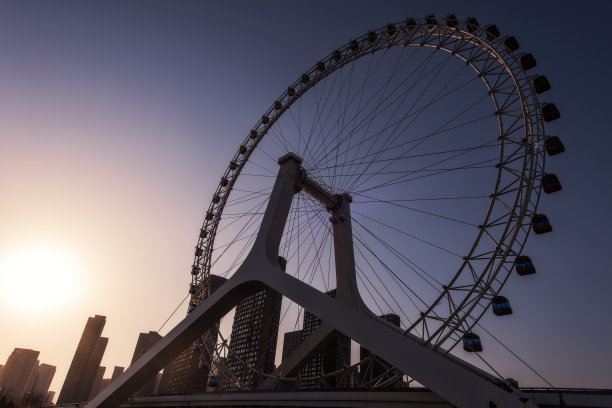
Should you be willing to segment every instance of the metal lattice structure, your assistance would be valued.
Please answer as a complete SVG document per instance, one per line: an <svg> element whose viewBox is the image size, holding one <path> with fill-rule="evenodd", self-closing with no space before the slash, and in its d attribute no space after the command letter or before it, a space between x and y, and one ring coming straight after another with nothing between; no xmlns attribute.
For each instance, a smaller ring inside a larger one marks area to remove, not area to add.
<svg viewBox="0 0 612 408"><path fill-rule="evenodd" d="M488 308L492 298L500 293L514 266L515 257L521 253L530 230L531 218L536 211L540 193L540 180L544 172L544 147L545 132L540 103L532 85L535 75L529 73L521 61L524 54L512 52L508 45L509 37L501 37L494 27L479 27L475 19L456 21L452 16L440 20L431 16L384 26L349 42L318 62L291 84L266 111L244 139L225 172L209 206L196 248L192 271L192 309L208 296L207 277L214 272L227 276L227 268L219 267L221 257L213 255L219 228L238 223L234 212L224 219L224 212L228 203L232 204L231 193L240 185L240 179L247 170L262 166L259 161L249 166L249 160L260 149L264 139L282 139L278 129L284 125L282 118L293 114L292 110L309 92L314 93L319 85L325 91L326 82L337 81L343 70L355 69L355 62L393 49L426 48L460 60L484 86L494 108L490 109L491 119L497 122L495 162L486 162L495 166L494 187L487 194L488 205L483 208L482 218L477 225L472 245L461 254L462 259L455 272L439 283L437 296L419 305L419 315L405 326L406 333L417 335L433 350L443 346L448 352L471 330ZM334 178L308 168L310 164L305 159L304 166L310 174L317 174L323 185L334 186ZM239 199L250 200L252 196L233 192ZM321 142L323 138L310 137L305 143ZM345 145L351 143L353 135L343 136ZM245 211L243 216L253 220L253 212ZM335 165L343 152L337 148ZM392 182L395 177L383 179L382 184ZM445 159L449 153L434 152ZM378 158L390 159L383 152ZM283 144L289 151L290 140ZM237 233L239 240L247 235ZM266 192L258 193L265 200ZM368 170L377 167L370 164ZM325 146L331 150L336 146Z"/></svg>

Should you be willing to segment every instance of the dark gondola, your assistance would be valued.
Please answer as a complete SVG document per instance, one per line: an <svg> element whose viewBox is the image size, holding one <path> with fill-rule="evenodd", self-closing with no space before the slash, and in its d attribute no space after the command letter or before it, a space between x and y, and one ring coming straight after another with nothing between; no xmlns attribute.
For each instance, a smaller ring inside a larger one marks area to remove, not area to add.
<svg viewBox="0 0 612 408"><path fill-rule="evenodd" d="M483 349L481 340L479 336L471 332L466 332L462 339L463 345L463 349L468 352L481 352Z"/></svg>
<svg viewBox="0 0 612 408"><path fill-rule="evenodd" d="M413 30L416 26L416 23L414 19L412 18L408 18L405 25L407 30L409 31Z"/></svg>
<svg viewBox="0 0 612 408"><path fill-rule="evenodd" d="M437 27L437 20L435 16L436 15L430 14L428 15L427 15L425 19L427 24L430 29L435 27L436 25Z"/></svg>
<svg viewBox="0 0 612 408"><path fill-rule="evenodd" d="M514 36L510 36L504 41L504 45L507 51L509 52L513 52L519 49L520 46L517 40Z"/></svg>
<svg viewBox="0 0 612 408"><path fill-rule="evenodd" d="M515 264L516 272L521 276L533 274L536 272L535 266L529 256L520 255L516 257Z"/></svg>
<svg viewBox="0 0 612 408"><path fill-rule="evenodd" d="M467 20L467 30L471 33L475 32L479 27L479 24L475 17L474 19L473 17Z"/></svg>
<svg viewBox="0 0 612 408"><path fill-rule="evenodd" d="M562 190L562 186L556 175L552 173L548 174L543 174L541 183L543 190L548 194L556 192Z"/></svg>
<svg viewBox="0 0 612 408"><path fill-rule="evenodd" d="M535 59L531 53L527 53L523 55L522 55L520 59L521 66L525 71L534 68L537 64Z"/></svg>
<svg viewBox="0 0 612 408"><path fill-rule="evenodd" d="M445 21L446 19L446 25L449 27L453 28L457 26L458 25L458 21L457 17L453 14L449 14L451 15L446 16Z"/></svg>
<svg viewBox="0 0 612 408"><path fill-rule="evenodd" d="M550 136L545 139L545 146L547 153L551 156L561 153L565 151L564 145L563 144L558 136Z"/></svg>
<svg viewBox="0 0 612 408"><path fill-rule="evenodd" d="M542 107L542 116L545 122L550 122L552 121L560 118L560 113L555 104L553 103L548 103Z"/></svg>
<svg viewBox="0 0 612 408"><path fill-rule="evenodd" d="M551 85L547 79L544 75L540 75L533 80L533 87L534 91L538 94L540 94L551 89Z"/></svg>
<svg viewBox="0 0 612 408"><path fill-rule="evenodd" d="M499 37L501 33L500 32L496 25L490 25L485 29L486 33L487 39L491 41Z"/></svg>
<svg viewBox="0 0 612 408"><path fill-rule="evenodd" d="M491 305L492 305L492 309L494 314L498 316L502 316L512 314L512 309L510 303L506 297L498 295L493 297Z"/></svg>
<svg viewBox="0 0 612 408"><path fill-rule="evenodd" d="M536 234L540 234L547 233L552 231L552 227L546 215L542 214L534 214L532 218L532 225L533 229Z"/></svg>

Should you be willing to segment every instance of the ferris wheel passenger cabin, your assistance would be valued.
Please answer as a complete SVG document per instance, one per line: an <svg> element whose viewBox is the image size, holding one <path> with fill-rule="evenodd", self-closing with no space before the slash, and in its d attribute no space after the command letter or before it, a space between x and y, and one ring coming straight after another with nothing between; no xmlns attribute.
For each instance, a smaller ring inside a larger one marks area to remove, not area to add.
<svg viewBox="0 0 612 408"><path fill-rule="evenodd" d="M542 214L534 214L532 218L532 225L533 229L536 234L540 234L547 233L552 231L552 227L546 215Z"/></svg>
<svg viewBox="0 0 612 408"><path fill-rule="evenodd" d="M551 156L561 153L565 151L564 145L563 144L558 136L550 136L545 139L545 146L547 153Z"/></svg>
<svg viewBox="0 0 612 408"><path fill-rule="evenodd" d="M536 272L535 266L529 256L520 255L516 257L515 264L516 272L521 276L533 274Z"/></svg>
<svg viewBox="0 0 612 408"><path fill-rule="evenodd" d="M481 340L479 336L471 332L466 332L462 339L463 345L463 349L468 352L481 352L483 349Z"/></svg>
<svg viewBox="0 0 612 408"><path fill-rule="evenodd" d="M499 295L494 296L491 303L493 312L496 316L502 316L512 314L512 309L510 303L506 297Z"/></svg>
<svg viewBox="0 0 612 408"><path fill-rule="evenodd" d="M552 173L548 174L544 174L541 181L543 190L548 194L562 190L562 186L556 175Z"/></svg>

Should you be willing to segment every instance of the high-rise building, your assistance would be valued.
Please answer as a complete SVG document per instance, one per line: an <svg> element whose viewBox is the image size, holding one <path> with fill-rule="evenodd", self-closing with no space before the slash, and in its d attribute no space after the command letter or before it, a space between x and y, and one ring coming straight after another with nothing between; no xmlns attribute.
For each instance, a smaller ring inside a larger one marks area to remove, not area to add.
<svg viewBox="0 0 612 408"><path fill-rule="evenodd" d="M183 351L174 361L164 368L164 369L158 392L161 394L181 394L202 393L206 391L207 383L210 371L210 361L203 361L203 356L208 354L200 350L212 350L216 344L218 335L218 327L214 326L207 331L203 336L196 341L198 347L191 346ZM215 275L210 275L210 294L215 291L228 279Z"/></svg>
<svg viewBox="0 0 612 408"><path fill-rule="evenodd" d="M241 301L236 307L230 343L230 348L236 358L228 359L228 365L237 382L243 387L256 389L262 379L256 374L257 370L268 374L273 371L274 365L282 299L282 294L268 288L251 295ZM284 259L280 257L281 265L284 270Z"/></svg>
<svg viewBox="0 0 612 408"><path fill-rule="evenodd" d="M110 378L103 378L101 381L100 386L98 392L99 393L103 391L112 381Z"/></svg>
<svg viewBox="0 0 612 408"><path fill-rule="evenodd" d="M123 374L124 370L124 367L116 366L115 365L111 378L111 382L113 381L122 374Z"/></svg>
<svg viewBox="0 0 612 408"><path fill-rule="evenodd" d="M57 404L67 404L88 401L95 379L101 361L108 342L108 338L100 337L106 321L104 316L97 315L89 318L85 327L58 398Z"/></svg>
<svg viewBox="0 0 612 408"><path fill-rule="evenodd" d="M89 397L89 400L93 399L99 392L100 385L104 375L106 368L107 367L101 366L100 366L96 374L93 385L92 386Z"/></svg>
<svg viewBox="0 0 612 408"><path fill-rule="evenodd" d="M137 342L131 363L132 364L159 341L163 338L160 334L154 331L150 331L147 333L140 333ZM156 378L155 376L148 380L146 384L139 389L133 396L141 396L152 395L155 385Z"/></svg>
<svg viewBox="0 0 612 408"><path fill-rule="evenodd" d="M326 377L321 381L321 374L330 373L350 366L350 359L351 345L350 338L335 330L330 338L323 346L322 350L311 359L300 371L300 377L317 377L310 380L304 380L300 382L299 388L305 389L322 388L334 388L347 386L347 384L342 384L340 376L334 376ZM305 310L304 314L302 334L302 341L317 329L321 323L320 318ZM336 291L335 289L325 293L329 296L335 298Z"/></svg>
<svg viewBox="0 0 612 408"><path fill-rule="evenodd" d="M32 394L38 398L46 398L52 381L56 371L56 367L48 364L43 363L38 366L37 374L32 388Z"/></svg>
<svg viewBox="0 0 612 408"><path fill-rule="evenodd" d="M55 391L48 391L47 396L47 398L44 405L42 406L50 406L52 403L53 399L55 396Z"/></svg>
<svg viewBox="0 0 612 408"><path fill-rule="evenodd" d="M24 395L31 390L33 384L37 373L39 351L30 350L30 349L15 348L7 360L4 368L0 377L0 391L17 402L21 401Z"/></svg>
<svg viewBox="0 0 612 408"><path fill-rule="evenodd" d="M394 367L385 361L376 356L360 365L359 380L361 384L368 383L386 384L381 387L388 388L401 388L403 380L401 376L394 378L400 372L396 370L390 372L388 371ZM395 326L400 327L400 317L395 314L386 314L379 317L382 319L389 322ZM360 349L360 360L364 360L372 355L371 351L361 346Z"/></svg>
<svg viewBox="0 0 612 408"><path fill-rule="evenodd" d="M299 345L302 341L302 330L296 330L298 331L288 332L284 334L282 354L282 361L284 361Z"/></svg>

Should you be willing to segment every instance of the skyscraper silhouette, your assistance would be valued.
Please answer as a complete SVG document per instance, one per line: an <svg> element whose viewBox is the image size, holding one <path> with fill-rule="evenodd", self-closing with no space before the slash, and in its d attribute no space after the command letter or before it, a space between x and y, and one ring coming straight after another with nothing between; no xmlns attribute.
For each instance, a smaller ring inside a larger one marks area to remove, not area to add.
<svg viewBox="0 0 612 408"><path fill-rule="evenodd" d="M131 363L132 364L139 358L148 350L160 340L162 339L162 336L158 333L154 331L150 331L147 333L140 333L138 339L133 356ZM133 395L137 396L141 396L152 395L156 380L156 376L154 376L142 387Z"/></svg>
<svg viewBox="0 0 612 408"><path fill-rule="evenodd" d="M333 372L350 366L350 361L351 343L349 338L336 330L335 329L330 339L323 346L320 352L313 357L300 371L301 377L319 377L309 380L304 380L300 382L299 388L305 389L322 388L334 388L344 386L348 384L340 384L341 377L332 376L321 379L321 374ZM319 327L321 320L305 309L304 316L302 334L302 341L305 339ZM336 289L326 292L328 296L335 298Z"/></svg>
<svg viewBox="0 0 612 408"><path fill-rule="evenodd" d="M245 298L237 305L231 332L230 348L236 358L228 358L228 366L238 382L244 387L256 389L262 379L255 372L269 373L273 371L275 358L282 299L282 295L271 289L264 289ZM279 257L279 264L284 272L287 261L283 258Z"/></svg>
<svg viewBox="0 0 612 408"><path fill-rule="evenodd" d="M158 392L161 394L187 394L205 392L210 371L210 365L211 361L202 361L202 352L199 347L190 346L186 349L171 363L165 367L160 383ZM210 350L215 346L218 335L218 327L212 327L198 340L198 344L202 344L202 348ZM228 279L215 275L209 275L210 294L215 291Z"/></svg>
<svg viewBox="0 0 612 408"><path fill-rule="evenodd" d="M38 368L38 359L39 351L30 350L30 349L15 348L7 360L6 364L0 376L0 391L18 403L26 393L30 391L35 380Z"/></svg>
<svg viewBox="0 0 612 408"><path fill-rule="evenodd" d="M88 401L104 352L108 342L108 338L100 337L105 324L106 318L102 316L89 317L86 325L78 345L56 404L64 404Z"/></svg>

